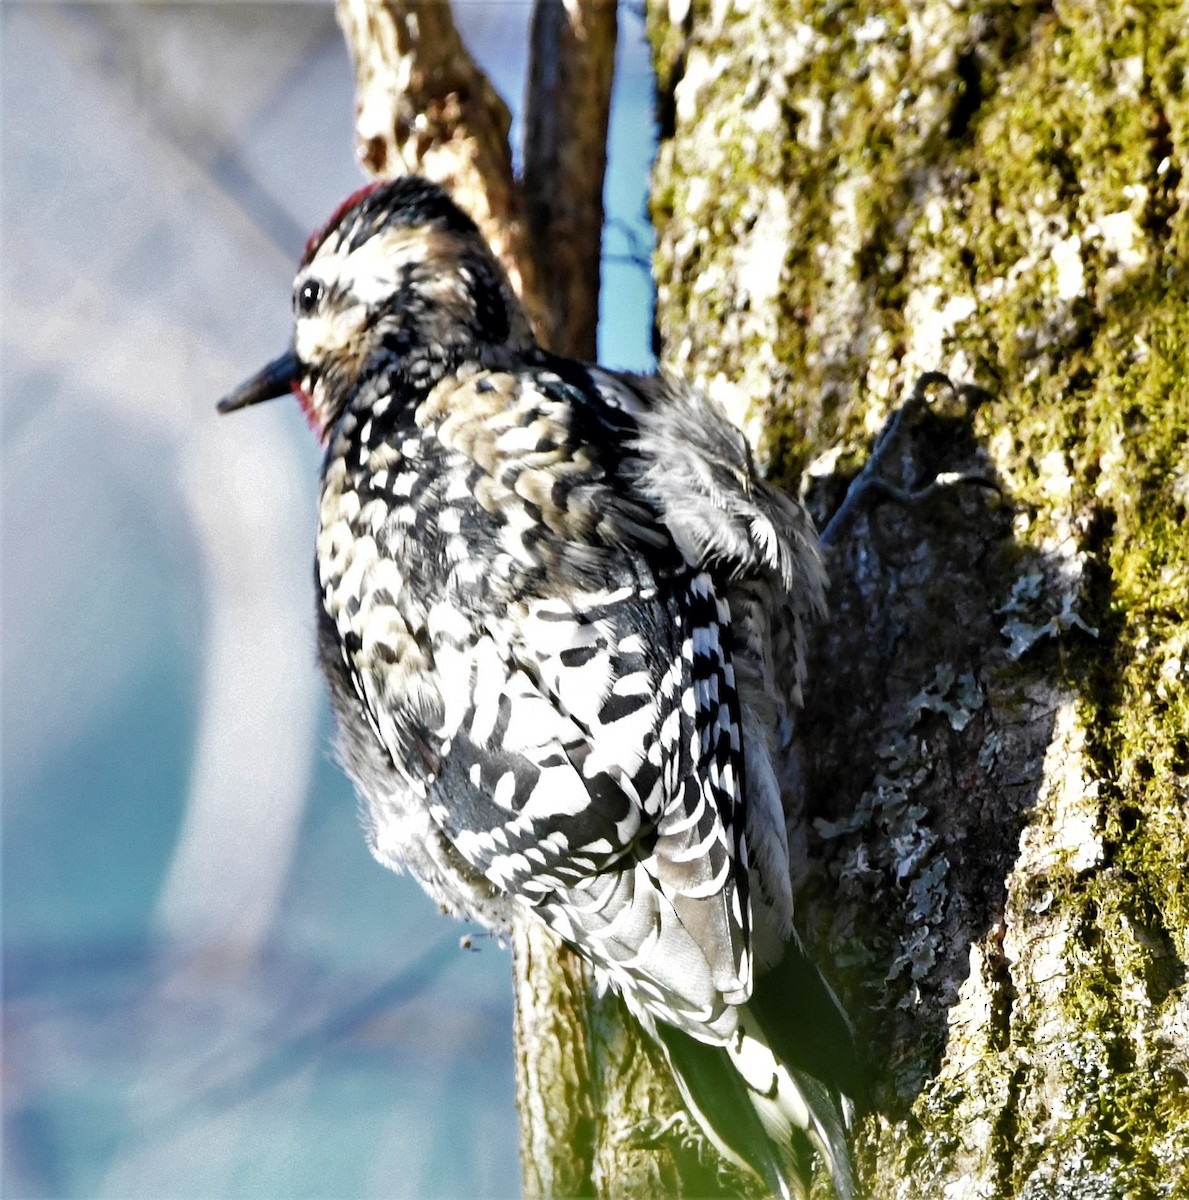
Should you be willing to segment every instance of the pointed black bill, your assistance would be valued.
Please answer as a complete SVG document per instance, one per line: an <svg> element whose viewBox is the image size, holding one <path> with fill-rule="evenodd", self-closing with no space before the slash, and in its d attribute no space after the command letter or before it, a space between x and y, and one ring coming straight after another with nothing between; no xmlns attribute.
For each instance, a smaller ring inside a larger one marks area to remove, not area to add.
<svg viewBox="0 0 1189 1200"><path fill-rule="evenodd" d="M247 406L288 395L292 384L300 378L300 365L294 352L290 350L273 361L218 402L217 408L220 413L228 413Z"/></svg>

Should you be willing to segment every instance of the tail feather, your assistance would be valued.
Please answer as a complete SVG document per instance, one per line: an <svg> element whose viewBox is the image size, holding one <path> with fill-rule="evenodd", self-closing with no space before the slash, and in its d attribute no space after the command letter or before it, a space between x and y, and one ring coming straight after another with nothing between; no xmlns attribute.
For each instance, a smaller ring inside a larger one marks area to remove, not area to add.
<svg viewBox="0 0 1189 1200"><path fill-rule="evenodd" d="M849 1137L852 1107L846 1098L814 1077L794 1069L790 1073L808 1108L811 1120L810 1128L805 1131L807 1138L827 1166L838 1200L852 1200L855 1188L849 1145Z"/></svg>
<svg viewBox="0 0 1189 1200"><path fill-rule="evenodd" d="M805 1171L803 1142L806 1138L825 1164L839 1200L852 1200L853 1180L848 1144L849 1106L844 1096L834 1087L802 1069L787 1063L774 1052L764 1029L746 1007L740 1013L740 1028L726 1049L734 1068L747 1085L750 1101L771 1141L783 1150L789 1169Z"/></svg>
<svg viewBox="0 0 1189 1200"><path fill-rule="evenodd" d="M794 934L780 963L757 981L747 1006L757 1021L774 1053L782 1062L829 1085L853 1101L862 1102L868 1085L856 1050L854 1032L848 1016L829 985Z"/></svg>
<svg viewBox="0 0 1189 1200"><path fill-rule="evenodd" d="M847 1141L848 1117L846 1100L834 1089L802 1071L785 1067L772 1053L758 1028L754 1037L747 1029L745 1016L741 1030L727 1047L701 1043L671 1026L657 1026L657 1033L688 1108L726 1159L757 1174L774 1197L784 1200L807 1200L813 1152L824 1162L839 1200L853 1200L854 1182Z"/></svg>
<svg viewBox="0 0 1189 1200"><path fill-rule="evenodd" d="M847 1140L853 1100L861 1094L863 1085L849 1023L836 997L795 940L781 964L760 980L750 1001L738 1009L738 1027L727 1045L705 1044L674 1028L657 1024L656 1031L687 1104L724 1157L755 1172L774 1196L786 1200L807 1198L814 1151L827 1168L838 1200L852 1200L855 1184Z"/></svg>
<svg viewBox="0 0 1189 1200"><path fill-rule="evenodd" d="M805 1200L799 1172L791 1172L780 1148L769 1136L746 1083L732 1065L727 1048L701 1042L672 1026L657 1024L656 1031L686 1105L724 1158L742 1168L758 1175L772 1194L780 1200Z"/></svg>

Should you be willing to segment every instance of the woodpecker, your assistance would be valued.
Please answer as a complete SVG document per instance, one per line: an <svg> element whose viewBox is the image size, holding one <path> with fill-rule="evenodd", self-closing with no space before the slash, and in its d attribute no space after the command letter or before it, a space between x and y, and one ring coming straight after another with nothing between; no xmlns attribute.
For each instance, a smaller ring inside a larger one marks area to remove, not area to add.
<svg viewBox="0 0 1189 1200"><path fill-rule="evenodd" d="M845 1200L854 1188L845 1134L860 1075L848 1019L794 931L786 814L779 783L803 686L806 626L824 609L824 574L813 524L804 507L760 479L743 436L705 397L674 379L628 374L561 358L540 347L501 267L472 220L437 186L412 176L373 184L350 196L306 246L293 288L293 346L218 404L223 413L294 391L324 448L316 554L318 647L336 719L340 757L358 792L369 849L383 865L410 872L443 910L503 933L524 909L580 954L661 1045L690 1110L725 1156L757 1173L774 1196L804 1196L813 1147Z"/></svg>

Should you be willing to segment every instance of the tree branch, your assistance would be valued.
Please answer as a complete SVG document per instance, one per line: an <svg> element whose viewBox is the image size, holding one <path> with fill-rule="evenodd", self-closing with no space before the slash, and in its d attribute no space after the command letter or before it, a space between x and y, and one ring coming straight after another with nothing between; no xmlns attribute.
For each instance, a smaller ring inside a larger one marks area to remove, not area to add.
<svg viewBox="0 0 1189 1200"><path fill-rule="evenodd" d="M541 277L550 318L550 344L561 353L589 361L595 358L603 217L602 190L606 161L606 144L617 32L616 0L537 0L533 13L526 109L524 193L534 254L542 269Z"/></svg>
<svg viewBox="0 0 1189 1200"><path fill-rule="evenodd" d="M584 1013L590 991L585 969L578 957L564 950L550 932L527 916L516 923L513 936L516 1025L516 1093L520 1119L523 1190L526 1197L589 1195L595 1133L589 1042L585 1022L574 1015Z"/></svg>

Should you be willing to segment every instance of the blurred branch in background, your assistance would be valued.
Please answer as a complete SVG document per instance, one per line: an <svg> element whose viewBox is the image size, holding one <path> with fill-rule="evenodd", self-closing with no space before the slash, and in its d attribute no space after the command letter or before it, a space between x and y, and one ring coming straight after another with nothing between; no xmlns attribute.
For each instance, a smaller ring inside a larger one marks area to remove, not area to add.
<svg viewBox="0 0 1189 1200"><path fill-rule="evenodd" d="M533 9L526 100L523 186L528 220L528 231L547 318L547 344L556 352L590 362L595 359L603 220L603 182L607 158L607 137L617 32L617 15L614 0L594 0L568 5L558 0L538 0Z"/></svg>

